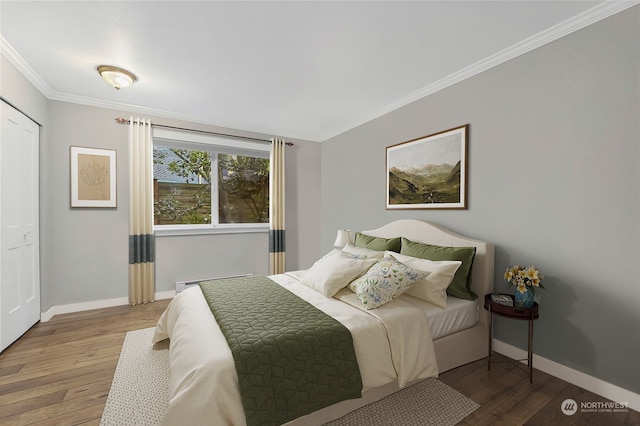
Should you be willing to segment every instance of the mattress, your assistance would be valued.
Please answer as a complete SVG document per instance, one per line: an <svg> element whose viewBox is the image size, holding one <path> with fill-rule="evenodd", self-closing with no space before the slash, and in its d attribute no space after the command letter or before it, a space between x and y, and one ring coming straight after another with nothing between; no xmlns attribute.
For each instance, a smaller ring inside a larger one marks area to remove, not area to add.
<svg viewBox="0 0 640 426"><path fill-rule="evenodd" d="M478 320L478 301L457 298L452 296L447 296L447 307L444 309L412 297L407 295L402 295L401 298L417 308L422 310L427 316L433 341L434 340L474 326Z"/></svg>

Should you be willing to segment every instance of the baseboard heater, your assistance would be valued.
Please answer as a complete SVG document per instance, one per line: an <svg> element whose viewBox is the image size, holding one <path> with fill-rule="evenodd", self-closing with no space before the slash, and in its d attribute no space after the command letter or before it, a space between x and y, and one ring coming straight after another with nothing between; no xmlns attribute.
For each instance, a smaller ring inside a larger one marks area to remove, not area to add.
<svg viewBox="0 0 640 426"><path fill-rule="evenodd" d="M210 278L206 278L188 281L177 281L175 284L175 290L177 294L183 291L190 286L197 285L199 282L206 281L225 279L234 278L244 277L254 275L250 273L248 274L243 274L227 276Z"/></svg>

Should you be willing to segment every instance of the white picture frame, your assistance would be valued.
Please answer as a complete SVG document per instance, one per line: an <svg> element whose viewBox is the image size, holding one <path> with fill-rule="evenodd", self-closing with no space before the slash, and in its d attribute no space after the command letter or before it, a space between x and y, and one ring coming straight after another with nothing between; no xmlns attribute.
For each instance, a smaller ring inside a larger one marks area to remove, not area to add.
<svg viewBox="0 0 640 426"><path fill-rule="evenodd" d="M70 181L71 189L70 204L72 208L117 208L116 150L111 150L74 146L70 146Z"/></svg>

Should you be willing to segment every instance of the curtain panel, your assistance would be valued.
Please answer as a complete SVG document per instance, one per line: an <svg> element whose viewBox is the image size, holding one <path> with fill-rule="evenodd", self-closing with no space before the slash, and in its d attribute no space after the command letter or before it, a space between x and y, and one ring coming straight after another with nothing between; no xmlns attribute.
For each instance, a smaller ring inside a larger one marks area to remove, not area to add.
<svg viewBox="0 0 640 426"><path fill-rule="evenodd" d="M269 275L285 273L285 157L286 145L285 140L274 138L271 141L270 164L270 197L269 201L270 209L269 258Z"/></svg>
<svg viewBox="0 0 640 426"><path fill-rule="evenodd" d="M153 146L150 120L138 119L131 117L130 122L129 145L129 295L129 303L133 305L155 301L155 241L153 231Z"/></svg>

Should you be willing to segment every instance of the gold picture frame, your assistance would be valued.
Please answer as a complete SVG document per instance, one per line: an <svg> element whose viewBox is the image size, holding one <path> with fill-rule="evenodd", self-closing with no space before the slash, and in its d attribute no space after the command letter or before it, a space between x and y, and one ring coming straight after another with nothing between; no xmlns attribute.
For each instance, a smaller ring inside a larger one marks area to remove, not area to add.
<svg viewBox="0 0 640 426"><path fill-rule="evenodd" d="M467 209L467 154L468 124L462 126L386 147L386 209Z"/></svg>
<svg viewBox="0 0 640 426"><path fill-rule="evenodd" d="M70 155L71 208L117 208L116 151L103 149L70 146Z"/></svg>

